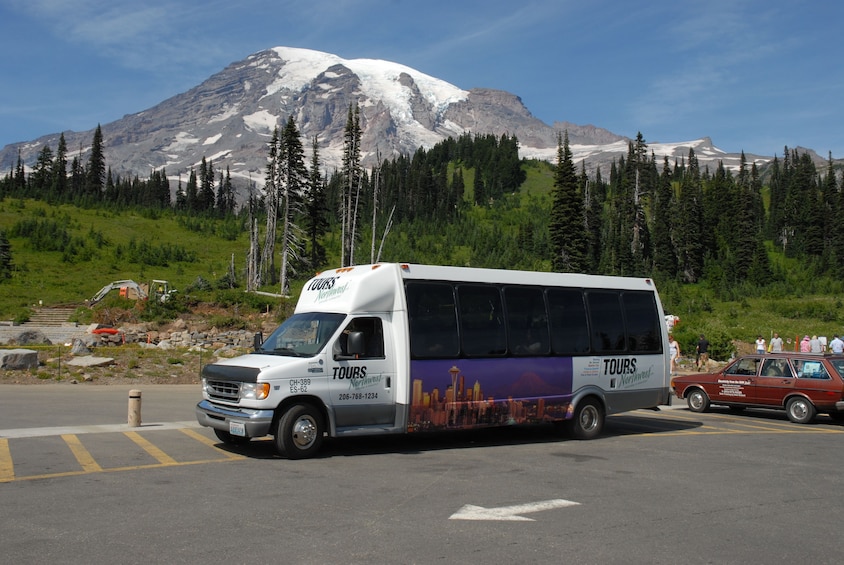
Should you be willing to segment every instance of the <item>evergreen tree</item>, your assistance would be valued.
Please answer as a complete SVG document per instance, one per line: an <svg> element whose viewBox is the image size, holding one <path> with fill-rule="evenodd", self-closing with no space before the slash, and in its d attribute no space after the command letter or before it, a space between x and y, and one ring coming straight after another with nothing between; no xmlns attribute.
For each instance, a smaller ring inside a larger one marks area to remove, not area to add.
<svg viewBox="0 0 844 565"><path fill-rule="evenodd" d="M39 198L46 198L52 187L53 175L52 166L53 168L53 155L52 151L48 145L44 145L38 155L34 169L30 177L30 184L33 195Z"/></svg>
<svg viewBox="0 0 844 565"><path fill-rule="evenodd" d="M484 206L489 205L489 199L487 196L482 174L480 169L476 167L473 182L473 197L475 205Z"/></svg>
<svg viewBox="0 0 844 565"><path fill-rule="evenodd" d="M118 202L119 192L117 187L115 184L111 169L109 166L106 176L106 183L104 191L103 200L112 204Z"/></svg>
<svg viewBox="0 0 844 565"><path fill-rule="evenodd" d="M104 189L106 168L103 143L103 135L99 123L93 137L90 154L87 165L84 190L85 194L96 198L102 194Z"/></svg>
<svg viewBox="0 0 844 565"><path fill-rule="evenodd" d="M191 168L185 190L185 207L186 211L193 213L199 210L197 177L195 169Z"/></svg>
<svg viewBox="0 0 844 565"><path fill-rule="evenodd" d="M181 177L179 174L179 178L177 186L175 208L176 210L185 211L187 210L187 198L186 193L182 186Z"/></svg>
<svg viewBox="0 0 844 565"><path fill-rule="evenodd" d="M559 272L584 272L586 268L586 237L583 198L578 189L577 176L575 172L567 132L563 139L558 135L557 164L554 177L553 197L549 227L553 254L552 259L552 268Z"/></svg>
<svg viewBox="0 0 844 565"><path fill-rule="evenodd" d="M13 267L12 255L11 250L11 246L5 231L0 230L0 281L11 278Z"/></svg>
<svg viewBox="0 0 844 565"><path fill-rule="evenodd" d="M328 210L326 199L326 187L319 169L320 164L318 140L316 136L312 140L312 152L311 165L305 197L305 213L303 222L309 245L309 260L310 266L314 271L327 263L326 251L320 242L320 238L329 228L327 216Z"/></svg>
<svg viewBox="0 0 844 565"><path fill-rule="evenodd" d="M360 113L359 107L350 104L344 134L344 145L342 161L342 169L343 187L341 212L342 234L342 253L341 262L342 266L355 265L354 253L355 243L357 236L357 223L362 185L361 152L360 144L361 140Z"/></svg>
<svg viewBox="0 0 844 565"><path fill-rule="evenodd" d="M200 163L199 174L199 183L197 201L197 209L201 211L208 212L213 210L215 203L214 178L215 176L213 165L213 161L206 162L204 155Z"/></svg>
<svg viewBox="0 0 844 565"><path fill-rule="evenodd" d="M702 243L702 236L704 229L704 225L702 221L702 185L698 162L693 150L690 147L688 165L681 183L680 189L676 235L679 267L683 281L691 283L698 282L703 275L704 257L705 250Z"/></svg>
<svg viewBox="0 0 844 565"><path fill-rule="evenodd" d="M280 280L281 294L288 295L290 290L290 277L296 274L295 264L300 260L302 253L300 229L294 222L294 217L302 211L302 204L308 180L308 173L305 163L304 152L297 126L292 114L288 119L282 135L280 162L282 174L280 176L282 182L280 198L280 211L282 219L282 242Z"/></svg>
<svg viewBox="0 0 844 565"><path fill-rule="evenodd" d="M15 169L14 180L15 193L21 196L25 193L27 182L24 163L19 149L18 151L17 162Z"/></svg>
<svg viewBox="0 0 844 565"><path fill-rule="evenodd" d="M231 215L235 213L236 203L235 193L231 178L230 167L227 165L225 176L220 172L219 186L216 201L216 207L219 215L223 217Z"/></svg>
<svg viewBox="0 0 844 565"><path fill-rule="evenodd" d="M662 176L661 174L657 189L654 208L652 233L653 237L654 270L656 274L670 279L675 277L677 272L677 259L672 239L672 225L675 212L675 202L671 170L668 157L664 157Z"/></svg>
<svg viewBox="0 0 844 565"><path fill-rule="evenodd" d="M57 198L62 199L67 198L67 145L63 132L60 136L52 169L53 175L52 188L52 192Z"/></svg>
<svg viewBox="0 0 844 565"><path fill-rule="evenodd" d="M70 187L70 194L74 200L80 198L84 193L86 184L86 175L85 170L78 155L73 158L71 164Z"/></svg>
<svg viewBox="0 0 844 565"><path fill-rule="evenodd" d="M258 269L258 287L265 282L276 283L275 254L276 230L279 208L279 193L283 184L281 164L281 138L277 125L274 129L268 150L269 154L265 177L265 190L264 205L267 214L265 232L265 237Z"/></svg>
<svg viewBox="0 0 844 565"><path fill-rule="evenodd" d="M601 177L600 168L596 169L595 180L591 181L586 177L585 164L583 162L580 183L584 187L586 207L587 257L587 266L588 272L593 273L599 272L602 248L601 236L604 225L604 203L606 190Z"/></svg>

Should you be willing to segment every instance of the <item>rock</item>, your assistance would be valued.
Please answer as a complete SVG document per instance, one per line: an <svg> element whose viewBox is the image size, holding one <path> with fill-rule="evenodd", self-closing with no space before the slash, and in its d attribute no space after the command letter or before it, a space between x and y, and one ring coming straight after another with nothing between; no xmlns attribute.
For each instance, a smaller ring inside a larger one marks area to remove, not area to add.
<svg viewBox="0 0 844 565"><path fill-rule="evenodd" d="M21 370L34 369L38 367L38 360L36 351L24 349L12 349L8 350L0 350L0 368L10 370Z"/></svg>
<svg viewBox="0 0 844 565"><path fill-rule="evenodd" d="M85 343L80 339L74 338L70 353L77 356L86 355L91 355L92 353Z"/></svg>
<svg viewBox="0 0 844 565"><path fill-rule="evenodd" d="M45 334L38 330L29 330L21 332L18 336L9 340L9 344L28 345L52 345L52 342L47 338Z"/></svg>
<svg viewBox="0 0 844 565"><path fill-rule="evenodd" d="M76 357L66 362L67 365L81 367L101 367L110 365L114 363L114 359L112 358L89 356L83 356L81 357Z"/></svg>

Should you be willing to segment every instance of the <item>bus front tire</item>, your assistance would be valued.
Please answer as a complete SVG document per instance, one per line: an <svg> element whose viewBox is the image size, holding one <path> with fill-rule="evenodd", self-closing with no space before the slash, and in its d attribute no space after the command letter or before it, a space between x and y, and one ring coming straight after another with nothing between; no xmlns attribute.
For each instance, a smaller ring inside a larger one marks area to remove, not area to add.
<svg viewBox="0 0 844 565"><path fill-rule="evenodd" d="M275 436L275 442L278 451L289 459L303 459L311 457L320 449L325 428L321 411L309 404L298 404L290 407L282 414L278 421Z"/></svg>
<svg viewBox="0 0 844 565"><path fill-rule="evenodd" d="M604 415L603 410L599 403L595 400L587 399L578 404L575 410L574 417L569 423L571 435L576 439L581 440L590 440L596 438L601 434L604 423Z"/></svg>

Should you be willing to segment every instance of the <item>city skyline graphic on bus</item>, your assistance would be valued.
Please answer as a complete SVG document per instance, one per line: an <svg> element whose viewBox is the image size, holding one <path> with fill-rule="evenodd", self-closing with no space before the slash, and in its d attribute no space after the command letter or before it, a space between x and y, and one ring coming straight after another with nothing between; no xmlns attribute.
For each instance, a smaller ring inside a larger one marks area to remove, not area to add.
<svg viewBox="0 0 844 565"><path fill-rule="evenodd" d="M426 431L545 422L563 419L571 396L573 375L572 358L550 358L458 359L444 360L411 360L411 398L409 431Z"/></svg>

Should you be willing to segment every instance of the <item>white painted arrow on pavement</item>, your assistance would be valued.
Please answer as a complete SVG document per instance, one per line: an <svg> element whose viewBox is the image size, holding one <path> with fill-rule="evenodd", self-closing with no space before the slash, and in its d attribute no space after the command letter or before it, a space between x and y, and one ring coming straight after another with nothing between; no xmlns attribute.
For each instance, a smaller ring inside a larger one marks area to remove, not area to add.
<svg viewBox="0 0 844 565"><path fill-rule="evenodd" d="M449 519L456 520L484 520L507 521L536 521L520 515L535 512L578 505L581 503L560 499L553 499L551 500L541 501L532 503L494 508L488 508L472 505L465 505L457 512L451 515Z"/></svg>

